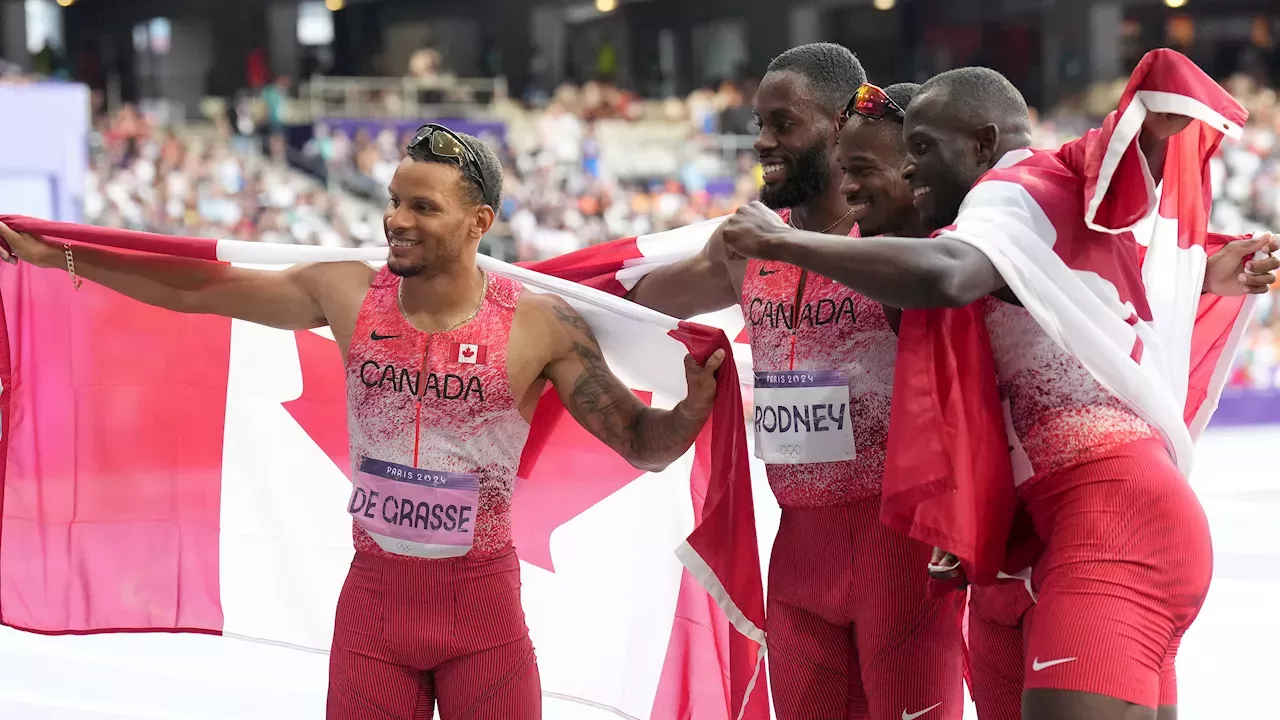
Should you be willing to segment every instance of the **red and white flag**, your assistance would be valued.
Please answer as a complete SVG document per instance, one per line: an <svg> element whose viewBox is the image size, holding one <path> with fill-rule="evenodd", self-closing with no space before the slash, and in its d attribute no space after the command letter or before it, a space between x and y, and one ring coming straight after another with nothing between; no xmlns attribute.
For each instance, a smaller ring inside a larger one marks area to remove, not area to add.
<svg viewBox="0 0 1280 720"><path fill-rule="evenodd" d="M982 249L1038 324L1109 390L1160 431L1180 470L1190 473L1194 442L1213 413L1253 305L1253 298L1201 295L1207 257L1232 239L1206 232L1211 197L1208 162L1225 135L1238 136L1247 114L1232 97L1184 56L1166 49L1148 54L1135 70L1118 108L1100 128L1056 151L1019 150L1008 154L967 195L955 225L940 232ZM899 342L882 514L888 525L958 554L969 566L969 577L979 583L994 581L999 570L1022 570L1036 554L1029 527L1014 515L1014 475L988 336L975 306L961 309L905 312ZM1162 187L1156 187L1137 140L1149 111L1194 117L1190 126L1170 140Z"/></svg>
<svg viewBox="0 0 1280 720"><path fill-rule="evenodd" d="M483 344L452 343L451 348L451 354L459 364L486 364L487 360L487 346Z"/></svg>
<svg viewBox="0 0 1280 720"><path fill-rule="evenodd" d="M146 306L88 282L75 292L65 273L21 265L1 271L0 400L3 507L0 516L0 623L46 634L170 631L220 634L328 651L337 598L354 550L345 505L349 491L344 372L329 330L287 332L215 316L185 315ZM546 693L632 717L769 718L763 663L764 606L741 394L732 363L726 363L711 420L688 455L661 473L638 472L575 424L552 391L542 398L521 463L513 506L513 535L522 566L523 599ZM580 268L521 268L481 257L482 267L570 301L592 327L613 370L650 405L669 408L685 395L683 356L690 351L700 359L729 344L722 330L670 318L565 279ZM385 260L385 249L353 250L170 237L12 216L0 218L13 228L64 241L270 268L315 261ZM455 349L458 362L484 363L487 348L461 342Z"/></svg>

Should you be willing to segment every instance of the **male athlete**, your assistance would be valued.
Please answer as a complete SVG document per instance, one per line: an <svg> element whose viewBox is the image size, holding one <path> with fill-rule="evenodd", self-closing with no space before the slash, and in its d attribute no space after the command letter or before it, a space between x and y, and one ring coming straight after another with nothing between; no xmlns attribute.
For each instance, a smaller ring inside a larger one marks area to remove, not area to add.
<svg viewBox="0 0 1280 720"><path fill-rule="evenodd" d="M1172 665L1181 635L1191 623L1207 591L1212 557L1205 514L1154 428L1096 381L1076 357L1060 348L1016 300L985 253L944 231L930 239L870 238L848 243L786 227L768 209L752 204L726 223L723 234L727 254L818 269L861 293L899 308L960 307L979 300L991 340L1001 394L1010 401L1013 427L1033 472L1017 489L1046 547L1032 575L1038 603L1026 624L1021 714L1026 719L1125 720L1176 716ZM924 220L933 228L962 223L973 213L1026 213L1020 206L990 207L975 199L961 205L979 179L1010 153L1030 146L1028 109L1019 92L999 74L979 67L946 72L928 82L908 109L904 130L910 162L905 172ZM1232 243L1209 259L1203 291L1223 295L1266 292L1280 263L1274 258L1246 262L1257 251L1275 252L1275 240L1265 236ZM1137 251L1121 246L1133 236L1090 235L1080 210L1083 179L1060 170L1035 190L1060 194L1060 207L1077 207L1075 218L1055 218L1059 244L1081 237L1137 273ZM1139 144L1155 182L1162 177L1168 139L1188 125L1190 118L1152 113L1142 128Z"/></svg>
<svg viewBox="0 0 1280 720"><path fill-rule="evenodd" d="M542 701L536 661L520 602L520 568L512 545L510 503L521 453L539 397L549 381L576 421L637 467L656 471L685 454L712 409L720 350L700 366L686 358L688 396L669 412L647 408L607 367L592 332L575 310L558 296L525 292L517 282L481 271L476 264L477 245L494 221L503 185L499 161L481 141L429 124L418 131L390 184L384 226L390 247L385 270L353 262L308 264L277 273L181 259L143 257L90 248L75 249L74 272L140 301L181 312L218 314L284 329L331 328L346 362L353 491L349 503L356 553L338 604L330 666L328 718L342 720L431 718L437 702L443 719L540 718ZM0 225L0 233L17 257L42 267L63 267L63 249Z"/></svg>
<svg viewBox="0 0 1280 720"><path fill-rule="evenodd" d="M878 516L897 337L882 305L819 274L779 262L732 263L717 233L698 256L656 270L641 279L627 298L681 319L740 305L747 322L755 368L755 440L782 514L770 561L767 612L770 681L779 720L846 718L958 720L963 712L959 593L930 599L926 571L932 548L884 527ZM834 242L857 244L856 233L901 231L912 216L910 196L893 163L894 144L876 144L901 132L898 119L856 117L849 122L850 146L838 148L848 174L833 160L842 113L866 78L856 56L841 46L822 43L799 46L776 57L762 81L753 106L761 127L755 146L765 173L761 199L794 226L826 234ZM791 409L806 406L798 417Z"/></svg>

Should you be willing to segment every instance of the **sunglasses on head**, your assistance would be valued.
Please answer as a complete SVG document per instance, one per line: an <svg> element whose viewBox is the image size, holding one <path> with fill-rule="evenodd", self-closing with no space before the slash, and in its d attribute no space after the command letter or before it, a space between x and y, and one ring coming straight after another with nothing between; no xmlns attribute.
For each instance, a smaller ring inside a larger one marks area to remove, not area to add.
<svg viewBox="0 0 1280 720"><path fill-rule="evenodd" d="M841 116L841 127L855 114L874 120L882 119L890 115L901 123L905 118L905 110L901 107L878 86L868 83L864 83L858 89L848 103Z"/></svg>
<svg viewBox="0 0 1280 720"><path fill-rule="evenodd" d="M487 189L479 170L479 163L474 153L458 135L446 127L436 124L426 124L419 129L408 144L407 149L412 152L425 148L431 155L456 162L460 169L479 186L483 194L487 195Z"/></svg>

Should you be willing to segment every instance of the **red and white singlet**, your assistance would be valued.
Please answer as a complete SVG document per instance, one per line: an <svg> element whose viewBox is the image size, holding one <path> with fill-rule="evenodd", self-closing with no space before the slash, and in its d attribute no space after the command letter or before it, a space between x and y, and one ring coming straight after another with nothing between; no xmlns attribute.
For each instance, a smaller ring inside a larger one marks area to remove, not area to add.
<svg viewBox="0 0 1280 720"><path fill-rule="evenodd" d="M441 333L421 333L406 321L399 302L400 279L384 268L377 274L362 304L346 364L353 489L348 508L354 519L354 543L358 552L426 558L494 556L511 546L510 504L519 463L529 429L513 396L507 370L507 345L521 288L517 282L486 272L484 298L476 314L461 326Z"/></svg>
<svg viewBox="0 0 1280 720"><path fill-rule="evenodd" d="M1140 440L1159 437L1158 432L1120 400L1100 385L1078 359L1058 346L1025 308L989 296L980 301L992 345L1001 396L1006 404L1007 417L1020 448L1014 447L1014 479L1020 487L1027 480L1108 452L1116 447Z"/></svg>
<svg viewBox="0 0 1280 720"><path fill-rule="evenodd" d="M765 459L771 488L782 507L811 507L834 506L879 495L884 466L897 337L886 318L882 305L832 280L807 272L804 290L795 311L802 269L785 263L751 260L747 265L742 294L742 308L750 340L756 377L753 423L758 453ZM785 222L789 210L779 212ZM850 237L858 237L856 225Z"/></svg>

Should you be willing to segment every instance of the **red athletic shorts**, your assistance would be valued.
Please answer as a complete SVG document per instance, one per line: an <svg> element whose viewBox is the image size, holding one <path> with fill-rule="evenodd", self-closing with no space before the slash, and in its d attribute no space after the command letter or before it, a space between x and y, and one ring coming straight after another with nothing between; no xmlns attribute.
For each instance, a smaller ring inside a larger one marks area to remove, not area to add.
<svg viewBox="0 0 1280 720"><path fill-rule="evenodd" d="M1151 439L1124 445L1095 458L1030 481L1019 492L1046 547L1031 576L1037 603L1022 617L1024 688L1078 691L1104 695L1147 707L1176 704L1175 658L1182 637L1204 603L1212 572L1212 550L1207 519L1200 503L1159 440ZM1009 634L989 642L987 650L1013 653ZM979 629L979 644L971 646L976 662L984 650Z"/></svg>
<svg viewBox="0 0 1280 720"><path fill-rule="evenodd" d="M1022 693L1024 682L1024 620L1034 608L1033 596L1023 580L1007 580L993 586L970 586L968 613L968 640L971 695L980 720L1021 720Z"/></svg>
<svg viewBox="0 0 1280 720"><path fill-rule="evenodd" d="M784 509L770 560L767 617L769 671L777 720L900 720L904 717L926 720L960 720L963 710L963 688L961 616L964 593L952 591L930 599L927 566L933 549L886 528L879 520L880 499L876 498L835 507Z"/></svg>
<svg viewBox="0 0 1280 720"><path fill-rule="evenodd" d="M328 720L430 720L437 702L442 716L450 720L473 719L535 720L541 717L541 691L535 656L521 606L519 564L513 549L491 559L473 560L461 558L427 561L357 552L337 605L331 660L327 709Z"/></svg>

